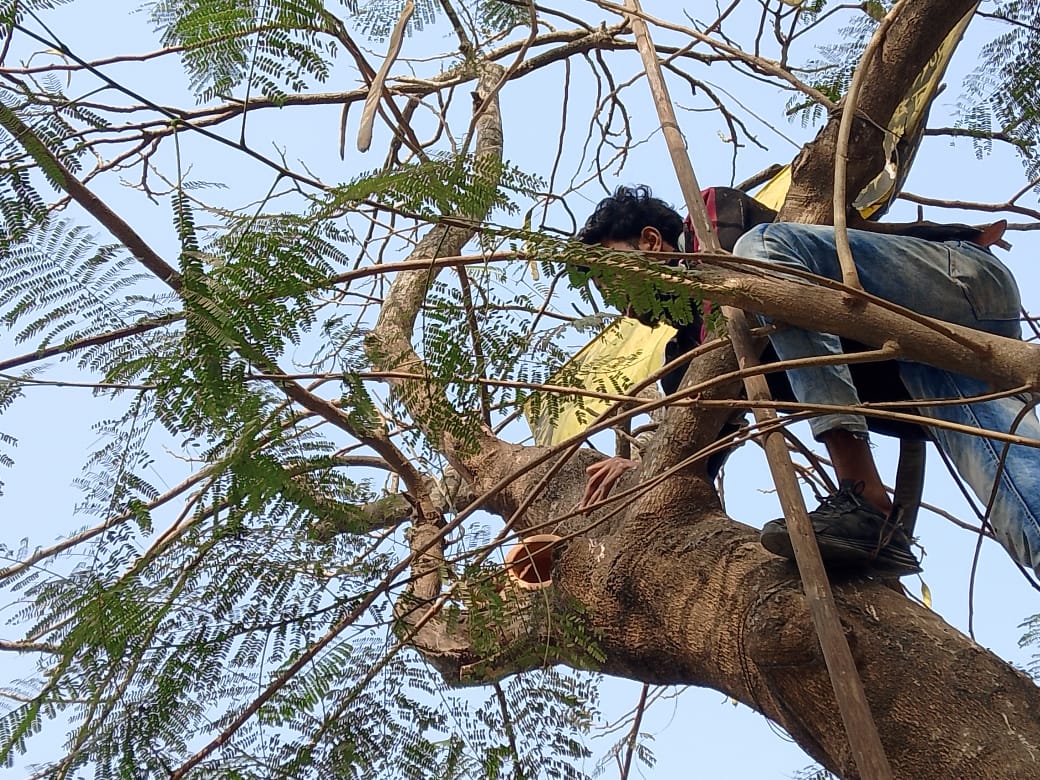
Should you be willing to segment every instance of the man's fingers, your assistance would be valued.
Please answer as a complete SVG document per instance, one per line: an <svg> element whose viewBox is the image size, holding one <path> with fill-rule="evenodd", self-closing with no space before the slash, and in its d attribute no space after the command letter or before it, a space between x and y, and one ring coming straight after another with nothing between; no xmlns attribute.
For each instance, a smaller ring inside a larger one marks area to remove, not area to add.
<svg viewBox="0 0 1040 780"><path fill-rule="evenodd" d="M617 475L613 475L605 473L601 473L589 480L579 508L583 508L597 503L608 497L613 487L617 480Z"/></svg>
<svg viewBox="0 0 1040 780"><path fill-rule="evenodd" d="M588 480L584 493L578 505L578 509L583 509L599 501L604 497L602 486L602 475L596 475Z"/></svg>
<svg viewBox="0 0 1040 780"><path fill-rule="evenodd" d="M577 508L582 510L607 498L616 483L623 473L636 464L628 459L615 456L598 462L586 468L588 479L584 493Z"/></svg>
<svg viewBox="0 0 1040 780"><path fill-rule="evenodd" d="M592 475L586 484L585 490L581 499L578 504L578 509L583 509L598 500L596 497L600 491L600 483L601 477L597 475Z"/></svg>

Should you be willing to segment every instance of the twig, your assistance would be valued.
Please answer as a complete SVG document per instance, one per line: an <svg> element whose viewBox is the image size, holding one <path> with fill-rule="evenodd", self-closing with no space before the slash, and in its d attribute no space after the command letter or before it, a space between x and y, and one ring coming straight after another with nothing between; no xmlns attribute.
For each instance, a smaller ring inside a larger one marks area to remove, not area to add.
<svg viewBox="0 0 1040 780"><path fill-rule="evenodd" d="M833 220L836 249L843 281L849 287L862 289L849 242L847 218L847 174L849 141L853 122L856 116L858 100L867 72L890 28L904 7L904 3L900 0L880 23L855 70L853 78L843 103L834 158L833 211Z"/></svg>
<svg viewBox="0 0 1040 780"><path fill-rule="evenodd" d="M503 729L506 734L510 749L514 762L514 771L513 775L516 780L520 780L524 777L520 755L517 744L515 732L506 697L500 683L495 682L493 686L503 720Z"/></svg>
<svg viewBox="0 0 1040 780"><path fill-rule="evenodd" d="M630 772L632 761L638 738L639 729L645 712L649 688L649 684L644 683L642 687L640 697L635 712L633 724L629 734L626 739L626 753L619 780L628 780Z"/></svg>
<svg viewBox="0 0 1040 780"><path fill-rule="evenodd" d="M932 198L903 191L897 198L913 203L941 208L971 210L985 212L1007 212L1021 214L1040 221L1040 210L1033 209L1016 205L1012 199L1002 203L988 203L958 200ZM1032 182L1030 186L1035 186L1036 182Z"/></svg>
<svg viewBox="0 0 1040 780"><path fill-rule="evenodd" d="M123 328L30 352L0 362L0 372L58 355L71 353L79 350L102 345L160 328L183 319L184 314L170 314Z"/></svg>
<svg viewBox="0 0 1040 780"><path fill-rule="evenodd" d="M63 43L58 40L49 40L20 25L14 25L17 29L42 44L58 50L64 55L80 64L87 70L110 87L138 101L142 104L191 130L219 143L240 151L289 178L320 190L326 189L321 182L290 170L248 147L228 139L187 121L177 112L156 104L105 75L102 71L90 65L75 54ZM240 108L245 111L245 105Z"/></svg>
<svg viewBox="0 0 1040 780"><path fill-rule="evenodd" d="M1029 152L1035 144L1032 140L1025 138L1018 138L1004 131L990 131L961 127L947 127L943 128L925 128L922 135L931 136L967 137L977 140L990 141L1000 141L1014 146L1023 151Z"/></svg>
<svg viewBox="0 0 1040 780"><path fill-rule="evenodd" d="M486 378L487 362L484 354L480 331L476 315L471 287L465 267L461 266L455 268L458 274L465 312L467 326L472 344L476 375L481 379ZM485 383L481 382L478 388L482 410L482 416L485 424L489 429L492 425L491 416L491 400Z"/></svg>

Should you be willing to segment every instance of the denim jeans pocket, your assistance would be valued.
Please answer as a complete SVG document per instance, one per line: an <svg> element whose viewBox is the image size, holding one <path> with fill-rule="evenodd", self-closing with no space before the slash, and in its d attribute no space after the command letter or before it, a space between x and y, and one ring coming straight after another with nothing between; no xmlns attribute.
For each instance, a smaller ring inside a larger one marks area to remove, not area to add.
<svg viewBox="0 0 1040 780"><path fill-rule="evenodd" d="M960 287L978 320L1016 320L1020 317L1021 303L1017 285L1009 269L987 251L969 242L959 241L948 241L947 245L949 252L949 275Z"/></svg>

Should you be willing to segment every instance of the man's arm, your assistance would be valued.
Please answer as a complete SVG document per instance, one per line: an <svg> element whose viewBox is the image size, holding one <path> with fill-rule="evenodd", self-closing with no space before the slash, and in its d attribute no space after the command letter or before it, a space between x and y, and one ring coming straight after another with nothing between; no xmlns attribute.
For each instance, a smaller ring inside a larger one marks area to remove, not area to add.
<svg viewBox="0 0 1040 780"><path fill-rule="evenodd" d="M857 214L849 220L850 227L871 232L892 235L909 236L939 242L953 240L969 241L984 248L994 245L1010 250L1010 245L1002 239L1007 226L1007 220L1001 220L985 226L976 226L959 223L936 223L928 221L919 221L907 223L893 223L875 222L864 219Z"/></svg>

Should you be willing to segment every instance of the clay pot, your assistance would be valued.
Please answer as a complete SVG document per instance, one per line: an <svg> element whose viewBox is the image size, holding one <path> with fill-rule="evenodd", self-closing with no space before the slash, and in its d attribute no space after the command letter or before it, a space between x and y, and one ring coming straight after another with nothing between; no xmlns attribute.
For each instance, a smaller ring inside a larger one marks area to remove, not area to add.
<svg viewBox="0 0 1040 780"><path fill-rule="evenodd" d="M560 541L560 537L553 534L538 534L521 539L520 543L515 545L506 552L504 567L512 583L524 589L535 590L547 587L552 584L551 575L553 545Z"/></svg>

